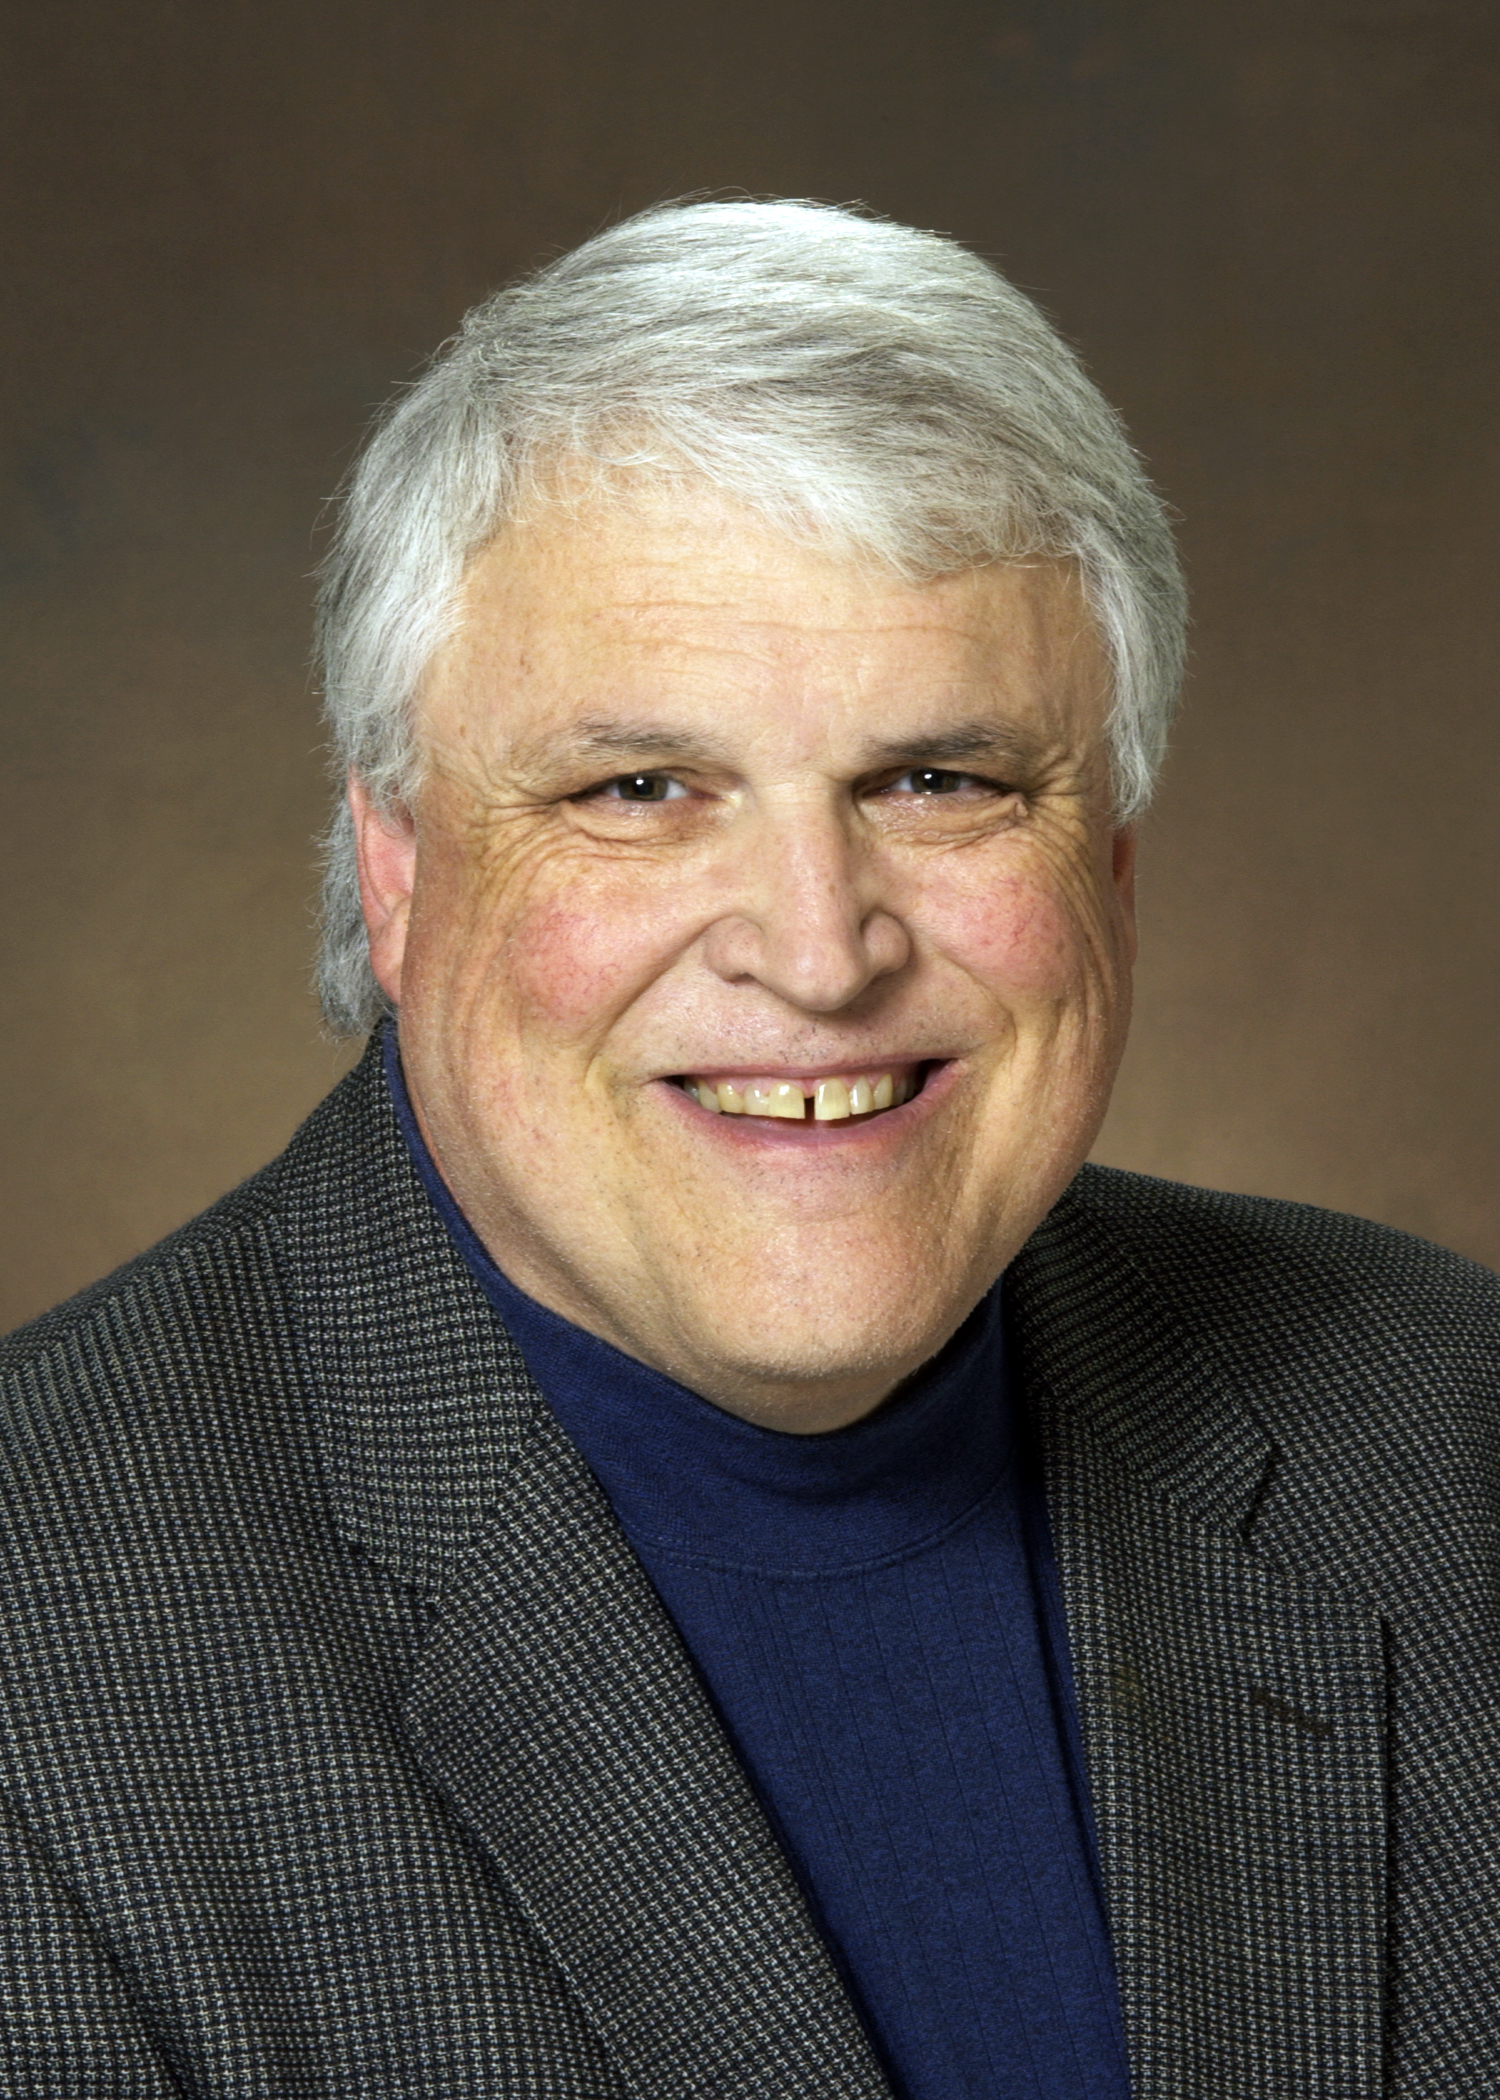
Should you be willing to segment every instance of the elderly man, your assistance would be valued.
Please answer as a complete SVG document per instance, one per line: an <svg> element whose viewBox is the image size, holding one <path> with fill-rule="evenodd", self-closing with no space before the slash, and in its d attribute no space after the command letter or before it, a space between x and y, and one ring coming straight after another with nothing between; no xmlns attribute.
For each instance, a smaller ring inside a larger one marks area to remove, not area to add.
<svg viewBox="0 0 1500 2100"><path fill-rule="evenodd" d="M1496 1592L1500 1290L1459 1259L1354 1221L1084 1168L1124 1040L1133 939L1133 839L1177 683L1182 597L1162 514L1115 420L1035 309L982 263L939 237L803 204L669 206L617 227L481 309L375 435L351 484L324 597L326 688L348 792L331 844L324 998L369 1052L278 1161L166 1244L13 1340L6 1356L4 2090L46 2095L506 2095L508 2100L1084 2100L1353 2100L1500 2090Z"/></svg>

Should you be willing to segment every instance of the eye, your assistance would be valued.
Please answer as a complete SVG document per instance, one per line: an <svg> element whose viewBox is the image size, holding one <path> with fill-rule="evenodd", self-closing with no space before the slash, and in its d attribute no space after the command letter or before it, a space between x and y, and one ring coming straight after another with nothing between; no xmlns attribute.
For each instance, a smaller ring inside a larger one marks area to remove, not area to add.
<svg viewBox="0 0 1500 2100"><path fill-rule="evenodd" d="M688 792L682 783L665 773L647 772L618 776L591 792L608 799L640 803L660 802L684 798Z"/></svg>
<svg viewBox="0 0 1500 2100"><path fill-rule="evenodd" d="M891 782L891 792L916 795L956 795L966 790L987 793L996 793L996 785L969 773L933 768L913 768Z"/></svg>

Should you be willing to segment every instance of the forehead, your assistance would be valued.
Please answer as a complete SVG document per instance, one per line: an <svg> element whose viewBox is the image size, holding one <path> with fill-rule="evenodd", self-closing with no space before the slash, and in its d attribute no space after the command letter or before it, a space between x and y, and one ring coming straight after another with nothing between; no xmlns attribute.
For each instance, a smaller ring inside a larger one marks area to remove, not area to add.
<svg viewBox="0 0 1500 2100"><path fill-rule="evenodd" d="M643 702L723 710L731 696L746 704L745 724L907 709L936 714L982 710L1095 730L1102 724L1107 683L1103 654L1073 569L1060 561L1001 563L915 584L874 563L802 544L717 493L691 486L572 506L556 505L505 531L475 560L465 582L459 631L438 660L423 701L430 731L535 736L615 705L637 715Z"/></svg>

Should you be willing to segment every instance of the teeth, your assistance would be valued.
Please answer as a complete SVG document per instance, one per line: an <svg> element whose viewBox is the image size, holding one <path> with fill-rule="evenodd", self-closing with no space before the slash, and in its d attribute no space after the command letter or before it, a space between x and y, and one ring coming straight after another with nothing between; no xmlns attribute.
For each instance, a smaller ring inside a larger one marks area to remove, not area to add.
<svg viewBox="0 0 1500 2100"><path fill-rule="evenodd" d="M846 1119L851 1113L851 1093L840 1078L830 1078L818 1082L814 1093L814 1118L819 1121Z"/></svg>
<svg viewBox="0 0 1500 2100"><path fill-rule="evenodd" d="M717 1082L689 1077L682 1082L688 1092L710 1113L745 1114L797 1121L805 1121L809 1104L801 1082L763 1078L737 1082L725 1079ZM817 1122L832 1122L884 1111L907 1102L917 1090L916 1074L901 1072L851 1078L832 1077L819 1080L812 1087L811 1112Z"/></svg>

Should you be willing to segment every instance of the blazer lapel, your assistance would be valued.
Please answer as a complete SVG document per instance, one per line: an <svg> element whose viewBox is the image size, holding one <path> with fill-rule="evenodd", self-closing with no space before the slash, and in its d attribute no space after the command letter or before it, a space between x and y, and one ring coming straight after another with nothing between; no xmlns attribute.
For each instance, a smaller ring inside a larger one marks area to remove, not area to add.
<svg viewBox="0 0 1500 2100"><path fill-rule="evenodd" d="M412 1682L405 1721L425 1768L490 1853L637 2092L661 2100L780 2100L801 2093L875 2100L889 2091L788 1870L670 1623L582 1461L549 1414L540 1411L491 1521L470 1552Z"/></svg>
<svg viewBox="0 0 1500 2100"><path fill-rule="evenodd" d="M1265 2100L1270 2093L1358 2100L1382 2091L1381 1983L1384 1911L1386 1710L1382 1626L1374 1610L1256 1551L1257 1519L1277 1454L1226 1367L1207 1358L1076 1195L1065 1199L1013 1268L1009 1290L1017 1343L1046 1449L1049 1502L1060 1568L1137 2100Z"/></svg>

